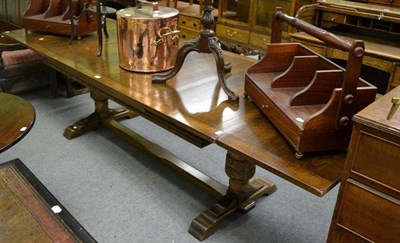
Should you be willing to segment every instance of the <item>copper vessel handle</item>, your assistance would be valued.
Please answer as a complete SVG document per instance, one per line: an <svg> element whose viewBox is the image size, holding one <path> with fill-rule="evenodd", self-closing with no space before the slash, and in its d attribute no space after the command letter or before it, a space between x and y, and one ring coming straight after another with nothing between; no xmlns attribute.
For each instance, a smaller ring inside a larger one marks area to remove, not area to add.
<svg viewBox="0 0 400 243"><path fill-rule="evenodd" d="M170 31L172 30L168 27L164 27L164 28L159 29L157 33L159 39L154 41L152 44L155 45L165 44L166 40L167 37L171 35L172 40L174 43L179 39L179 35L177 35L181 32L178 30ZM163 31L167 31L166 32L162 34Z"/></svg>

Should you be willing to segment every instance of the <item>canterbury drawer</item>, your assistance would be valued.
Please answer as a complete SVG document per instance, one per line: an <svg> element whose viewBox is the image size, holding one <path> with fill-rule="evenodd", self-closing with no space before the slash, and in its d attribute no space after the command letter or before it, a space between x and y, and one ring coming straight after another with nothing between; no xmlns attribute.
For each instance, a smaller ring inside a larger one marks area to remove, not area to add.
<svg viewBox="0 0 400 243"><path fill-rule="evenodd" d="M265 49L267 49L267 47L270 42L270 36L265 35L256 33L250 33L250 38L249 42L251 45Z"/></svg>
<svg viewBox="0 0 400 243"><path fill-rule="evenodd" d="M333 23L344 24L346 21L346 15L338 14L334 13L324 12L322 18L323 21L331 22Z"/></svg>
<svg viewBox="0 0 400 243"><path fill-rule="evenodd" d="M352 165L351 172L362 182L373 186L386 187L389 191L391 195L399 197L400 189L400 138L389 134L382 134L375 130L368 127L361 127L354 153L354 156L352 160ZM390 192L390 190L394 190L394 194Z"/></svg>
<svg viewBox="0 0 400 243"><path fill-rule="evenodd" d="M186 29L184 28L180 28L180 38L184 40L189 40L194 39L198 37L199 37L199 33L195 31Z"/></svg>
<svg viewBox="0 0 400 243"><path fill-rule="evenodd" d="M323 55L327 54L326 53L326 48L324 44L318 44L304 40L300 39L298 39L294 37L293 39L293 43L294 42L300 43L306 46L310 49L318 54Z"/></svg>
<svg viewBox="0 0 400 243"><path fill-rule="evenodd" d="M195 18L187 17L189 16L179 15L179 27L186 27L195 30L200 30L201 26L200 20Z"/></svg>
<svg viewBox="0 0 400 243"><path fill-rule="evenodd" d="M346 184L340 209L337 226L340 230L337 231L336 239L341 239L345 242L349 242L349 238L345 235L355 237L359 235L373 242L399 242L400 230L400 201L380 193L353 180L349 179Z"/></svg>
<svg viewBox="0 0 400 243"><path fill-rule="evenodd" d="M282 115L280 114L281 112L276 106L268 97L264 92L259 89L256 84L253 83L247 73L245 76L245 95L250 97L260 110L264 114L268 117L268 119L272 121L278 129L286 131L282 135L286 137L289 142L294 141L297 136L298 138L298 133L290 129L287 129L286 124L293 121L287 119L284 121L281 120ZM297 144L292 144L293 146L297 146Z"/></svg>
<svg viewBox="0 0 400 243"><path fill-rule="evenodd" d="M248 43L249 37L249 31L244 30L240 29L217 24L216 30L217 36L232 40L238 42L244 43Z"/></svg>

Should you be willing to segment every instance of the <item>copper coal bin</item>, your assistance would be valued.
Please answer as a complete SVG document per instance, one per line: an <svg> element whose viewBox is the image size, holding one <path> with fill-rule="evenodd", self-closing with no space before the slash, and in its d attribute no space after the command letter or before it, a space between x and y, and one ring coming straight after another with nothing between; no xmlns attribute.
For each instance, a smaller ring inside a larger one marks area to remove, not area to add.
<svg viewBox="0 0 400 243"><path fill-rule="evenodd" d="M179 47L178 15L179 11L173 8L163 7L159 7L156 3L151 6L144 6L141 8L128 8L122 9L117 12L117 31L118 39L119 61L120 67L130 71L145 72L155 72L164 71L173 68Z"/></svg>

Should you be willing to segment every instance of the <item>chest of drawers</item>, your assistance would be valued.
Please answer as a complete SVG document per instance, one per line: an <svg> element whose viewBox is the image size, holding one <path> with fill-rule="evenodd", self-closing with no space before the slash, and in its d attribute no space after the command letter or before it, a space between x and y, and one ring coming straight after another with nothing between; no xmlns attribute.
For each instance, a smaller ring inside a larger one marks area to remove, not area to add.
<svg viewBox="0 0 400 243"><path fill-rule="evenodd" d="M392 97L400 97L400 86L376 101L353 117L354 125L343 177L327 242L400 242L400 110L397 111L391 120L387 120L387 116L392 105Z"/></svg>

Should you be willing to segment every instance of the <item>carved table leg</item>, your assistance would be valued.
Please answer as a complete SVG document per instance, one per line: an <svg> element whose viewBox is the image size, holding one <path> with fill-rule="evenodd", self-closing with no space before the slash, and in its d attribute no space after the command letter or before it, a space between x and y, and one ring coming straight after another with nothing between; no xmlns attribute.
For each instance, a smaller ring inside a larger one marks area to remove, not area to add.
<svg viewBox="0 0 400 243"><path fill-rule="evenodd" d="M221 47L219 45L218 38L216 37L212 37L214 38L209 38L209 47L215 58L216 63L217 67L217 72L219 80L219 82L221 85L224 91L228 96L231 100L235 100L238 101L238 97L237 94L230 90L226 84L226 82L224 74L225 74L227 70L231 70L231 64L225 64L223 55Z"/></svg>
<svg viewBox="0 0 400 243"><path fill-rule="evenodd" d="M70 17L71 36L68 42L68 44L71 44L75 37L75 33L74 18L74 14L76 13L74 13L72 0L68 0L68 5Z"/></svg>
<svg viewBox="0 0 400 243"><path fill-rule="evenodd" d="M156 74L152 76L152 81L156 83L163 83L170 79L179 73L180 70L184 62L185 58L191 51L195 51L199 52L198 45L200 44L201 38L197 38L187 42L178 50L176 61L174 66L168 73L164 74Z"/></svg>
<svg viewBox="0 0 400 243"><path fill-rule="evenodd" d="M105 12L103 15L102 13L102 21L101 25L103 26L103 31L106 38L109 38L109 35L107 29L107 23L106 21L107 17Z"/></svg>
<svg viewBox="0 0 400 243"><path fill-rule="evenodd" d="M210 236L222 222L237 212L246 213L255 207L255 200L262 195L268 195L277 190L275 184L263 178L254 180L250 184L249 181L255 174L255 165L249 161L243 160L239 157L233 154L228 152L226 160L226 165L225 170L230 179L227 194L218 202L206 210L193 220L189 229L189 233L199 240L203 240Z"/></svg>
<svg viewBox="0 0 400 243"><path fill-rule="evenodd" d="M100 56L102 55L103 40L102 25L102 20L101 5L100 1L96 1L96 6L97 22L97 26L98 44L98 50L97 55Z"/></svg>
<svg viewBox="0 0 400 243"><path fill-rule="evenodd" d="M203 10L203 15L200 20L204 29L200 33L200 38L198 38L188 42L180 48L177 55L176 62L173 68L170 72L161 75L157 74L152 76L152 82L158 83L165 82L173 77L178 73L182 66L185 58L189 52L194 51L201 53L213 53L216 61L219 82L221 85L224 91L228 96L232 100L238 101L239 96L227 87L224 74L231 71L232 66L230 63L226 64L224 62L222 50L219 45L219 41L211 27L213 26L214 22L214 18L211 13L213 9L211 2L211 0L209 0L204 3Z"/></svg>
<svg viewBox="0 0 400 243"><path fill-rule="evenodd" d="M91 98L95 101L95 111L89 116L78 121L72 125L68 126L65 130L63 135L68 139L72 139L81 135L85 132L89 130L96 129L102 126L102 122L110 118L117 120L124 118L130 118L134 117L134 113L124 108L114 109L109 109L108 104L108 98L96 92L90 91Z"/></svg>
<svg viewBox="0 0 400 243"><path fill-rule="evenodd" d="M204 38L198 38L188 42L181 47L178 52L175 64L172 70L165 74L156 74L152 76L152 81L156 83L163 83L170 79L178 74L184 62L186 56L192 51L201 52L204 47L204 42L208 41L207 47L214 55L217 67L218 78L219 83L222 87L224 91L228 96L232 100L238 101L238 96L232 91L227 86L224 74L231 71L232 66L229 62L225 64L223 56L222 50L219 46L217 37L213 37L205 40Z"/></svg>

